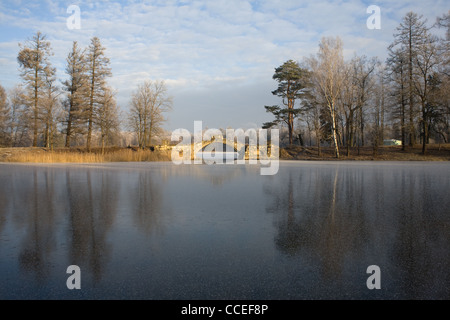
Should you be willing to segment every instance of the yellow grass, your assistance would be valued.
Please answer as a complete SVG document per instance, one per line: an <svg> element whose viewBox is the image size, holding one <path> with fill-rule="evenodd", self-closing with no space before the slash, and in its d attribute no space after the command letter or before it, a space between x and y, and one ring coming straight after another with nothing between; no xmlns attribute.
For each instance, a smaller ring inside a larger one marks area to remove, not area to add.
<svg viewBox="0 0 450 320"><path fill-rule="evenodd" d="M23 148L0 148L0 162L56 163L89 163L118 162L171 161L171 150L140 150L136 147L130 148L109 147L105 149L105 154L102 154L101 149L97 148L88 153L85 148L57 148L53 151L47 148L33 148L25 147ZM421 150L421 146L408 147L403 151L400 146L380 146L378 155L373 155L373 147L361 147L359 156L356 147L352 148L351 153L348 157L345 149L341 149L341 156L339 160L376 160L381 161L385 160L396 161L450 161L450 144L435 145L430 144L426 155L422 155ZM317 149L313 147L290 146L285 148L280 148L280 160L336 160L333 147L326 147L322 148L322 155L317 157Z"/></svg>
<svg viewBox="0 0 450 320"><path fill-rule="evenodd" d="M24 150L20 152L13 152L10 156L5 158L4 161L9 162L47 163L91 163L114 162L131 162L154 161L170 161L170 151L157 151L143 150L121 149L109 151L104 154L100 152L92 152L92 153L76 151L63 151L59 150L53 151L42 149L35 150Z"/></svg>

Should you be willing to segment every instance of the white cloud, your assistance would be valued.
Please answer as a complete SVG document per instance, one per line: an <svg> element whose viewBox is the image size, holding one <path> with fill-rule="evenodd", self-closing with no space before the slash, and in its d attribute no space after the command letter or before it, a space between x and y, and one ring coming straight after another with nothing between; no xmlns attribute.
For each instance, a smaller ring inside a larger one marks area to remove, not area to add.
<svg viewBox="0 0 450 320"><path fill-rule="evenodd" d="M119 91L118 98L121 105L126 106L129 100L129 96L139 83L147 79L165 79L175 99L175 108L170 121L171 126L180 127L183 121L200 116L221 119L220 126L232 125L233 121L261 123L271 118L264 111L263 105L276 103L276 98L270 94L276 84L272 81L273 69L289 59L299 60L316 52L320 37L338 35L343 39L346 58L351 58L355 52L384 59L386 47L392 39L392 35L404 14L411 10L424 14L431 21L448 10L446 2L418 1L400 2L391 0L377 2L381 9L382 19L382 30L368 30L365 25L367 17L366 8L370 3L357 0L338 1L296 0L270 1L244 0L184 1L55 1L51 0L28 2L15 0L0 3L0 25L19 30L28 30L30 38L37 29L48 35L55 53L52 59L60 77L64 77L64 63L73 41L77 40L81 46L87 46L92 36L98 36L107 50L114 76L109 83ZM14 34L0 35L0 64L2 71L0 82L7 82L9 87L20 81L16 59L18 50L17 42L11 41ZM74 3L81 7L82 30L68 30L66 26L67 6ZM14 39L22 42L27 39Z"/></svg>

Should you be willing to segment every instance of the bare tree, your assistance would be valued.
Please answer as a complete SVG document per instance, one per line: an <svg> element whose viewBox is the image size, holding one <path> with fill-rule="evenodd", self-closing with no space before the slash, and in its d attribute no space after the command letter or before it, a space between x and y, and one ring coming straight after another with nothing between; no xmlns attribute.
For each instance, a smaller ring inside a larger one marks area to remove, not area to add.
<svg viewBox="0 0 450 320"><path fill-rule="evenodd" d="M327 107L324 107L324 102L320 100L322 97L315 91L316 87L312 86L305 95L302 101L302 104L306 114L307 121L312 123L312 125L315 135L317 149L319 158L321 155L321 143L323 126L322 125L322 116L323 110Z"/></svg>
<svg viewBox="0 0 450 320"><path fill-rule="evenodd" d="M112 89L108 87L103 90L103 94L99 101L98 109L96 113L96 124L100 131L101 142L102 154L104 154L106 145L113 139L113 136L118 134L120 129L119 110L116 101L115 97L115 93Z"/></svg>
<svg viewBox="0 0 450 320"><path fill-rule="evenodd" d="M435 26L439 28L443 28L447 30L446 31L445 37L441 39L440 48L441 62L442 60L441 67L442 67L441 72L450 78L450 9L449 12L441 17L438 17L436 20Z"/></svg>
<svg viewBox="0 0 450 320"><path fill-rule="evenodd" d="M17 85L10 90L8 95L10 108L9 123L9 134L11 138L11 146L13 147L24 146L29 144L29 122L31 110L27 107L25 99L25 91L21 85Z"/></svg>
<svg viewBox="0 0 450 320"><path fill-rule="evenodd" d="M440 63L439 68L439 89L433 92L435 103L440 107L439 118L433 117L430 119L434 120L432 128L438 135L441 138L446 142L450 136L450 9L447 14L437 18L435 25L437 27L446 29L445 37L440 39L439 50Z"/></svg>
<svg viewBox="0 0 450 320"><path fill-rule="evenodd" d="M87 70L88 78L88 100L89 98L86 114L87 125L88 127L87 132L86 145L89 152L91 148L92 133L94 128L95 112L99 103L103 96L106 85L106 78L111 76L111 71L109 66L110 60L105 55L105 48L102 46L99 38L93 37L86 56L88 66Z"/></svg>
<svg viewBox="0 0 450 320"><path fill-rule="evenodd" d="M337 118L337 103L343 87L345 78L345 66L343 56L343 48L341 38L324 37L321 41L318 52L316 57L311 57L308 61L309 66L312 71L312 81L318 93L322 96L327 108L330 118L332 137L335 148L335 154L338 159L340 157L338 139Z"/></svg>
<svg viewBox="0 0 450 320"><path fill-rule="evenodd" d="M400 125L402 146L402 150L405 150L406 140L406 112L408 88L408 68L406 55L401 50L389 48L389 56L386 61L387 68L386 73L386 77L390 88L389 93L392 98L390 102L392 109L391 113L394 119L400 119Z"/></svg>
<svg viewBox="0 0 450 320"><path fill-rule="evenodd" d="M168 96L167 88L164 81L145 81L144 83L140 84L132 96L129 117L129 124L137 136L138 142L140 148L145 148L152 143L152 138L160 132L162 124L166 121L164 114L165 113L172 110L172 97Z"/></svg>
<svg viewBox="0 0 450 320"><path fill-rule="evenodd" d="M39 123L40 113L40 100L42 96L45 85L46 72L50 72L53 70L50 66L49 57L53 54L51 50L50 42L46 41L46 36L39 32L31 39L26 41L25 44L20 44L20 51L17 58L22 71L21 70L21 75L27 87L26 102L33 111L31 115L32 116L33 142L33 146L36 147L38 142Z"/></svg>
<svg viewBox="0 0 450 320"><path fill-rule="evenodd" d="M10 138L8 133L9 121L10 121L9 117L10 109L7 97L7 94L4 88L0 84L0 146L5 146L9 145L10 141Z"/></svg>
<svg viewBox="0 0 450 320"><path fill-rule="evenodd" d="M380 66L377 73L376 72L374 93L372 101L373 101L373 115L374 125L372 134L373 152L374 156L378 154L378 150L380 143L382 143L384 139L385 115L385 107L387 95L386 85L385 66Z"/></svg>
<svg viewBox="0 0 450 320"><path fill-rule="evenodd" d="M351 82L349 86L353 87L353 101L349 106L352 116L357 115L357 121L359 125L358 153L359 155L359 147L365 145L364 135L365 121L365 108L367 103L370 99L373 92L374 80L373 82L374 75L374 71L379 61L375 58L368 59L365 55L360 57L355 56L350 63L350 71L347 75L347 77ZM351 129L346 131L351 135L353 131L352 124L353 126L353 120L351 120ZM347 153L349 156L349 150L347 147Z"/></svg>
<svg viewBox="0 0 450 320"><path fill-rule="evenodd" d="M437 37L436 37L425 32L421 45L417 47L417 52L415 57L417 68L417 75L414 79L414 84L416 92L420 100L422 117L421 121L422 127L422 153L426 154L427 145L429 137L429 124L430 116L433 112L434 104L431 100L431 92L435 86L433 86L433 80L437 77L438 55Z"/></svg>
<svg viewBox="0 0 450 320"><path fill-rule="evenodd" d="M416 66L415 62L418 48L424 40L427 31L426 22L420 14L420 16L413 12L408 12L405 16L397 29L397 33L394 36L394 42L387 48L391 51L394 49L399 49L394 51L402 55L406 59L408 79L407 80L407 93L409 109L409 127L408 125L409 143L412 147L416 142L416 138L414 121L416 112L415 103L416 102L415 95L415 70Z"/></svg>
<svg viewBox="0 0 450 320"><path fill-rule="evenodd" d="M41 119L43 123L44 127L44 139L45 147L53 149L54 143L54 137L56 133L56 128L59 121L60 113L60 102L58 98L60 93L58 87L55 86L56 79L54 75L56 71L55 69L45 72L44 86L44 90L43 95L41 101Z"/></svg>

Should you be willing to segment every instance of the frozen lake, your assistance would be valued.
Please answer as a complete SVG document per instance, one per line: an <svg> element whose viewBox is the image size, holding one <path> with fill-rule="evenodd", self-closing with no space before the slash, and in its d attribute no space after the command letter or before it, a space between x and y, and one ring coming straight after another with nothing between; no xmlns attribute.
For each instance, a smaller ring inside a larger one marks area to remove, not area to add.
<svg viewBox="0 0 450 320"><path fill-rule="evenodd" d="M169 163L127 163L68 165L62 164L46 165L0 164L0 299L266 299L450 299L450 162L282 162L275 176L262 176L257 165L173 165ZM66 285L68 265L78 265L81 271L81 290L69 290ZM369 290L365 282L370 275L365 272L370 265L379 265L381 289Z"/></svg>

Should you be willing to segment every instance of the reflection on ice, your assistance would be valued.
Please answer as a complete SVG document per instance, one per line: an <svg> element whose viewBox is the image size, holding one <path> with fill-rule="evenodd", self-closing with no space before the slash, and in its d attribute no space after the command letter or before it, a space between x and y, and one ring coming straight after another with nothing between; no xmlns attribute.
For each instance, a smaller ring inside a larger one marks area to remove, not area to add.
<svg viewBox="0 0 450 320"><path fill-rule="evenodd" d="M313 299L317 298L386 299L449 299L450 239L450 217L449 213L450 165L446 163L281 162L279 172L273 176L260 176L259 166L249 165L212 166L208 165L173 165L169 163L130 163L67 165L0 165L0 271L3 277L0 293L2 299L118 298L169 299ZM71 292L65 286L67 276L65 271L68 265L80 265L82 277L82 290ZM382 290L368 290L366 284L368 265L379 265L382 275Z"/></svg>

